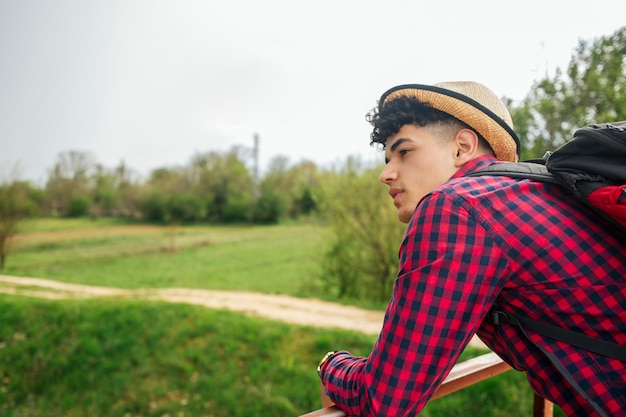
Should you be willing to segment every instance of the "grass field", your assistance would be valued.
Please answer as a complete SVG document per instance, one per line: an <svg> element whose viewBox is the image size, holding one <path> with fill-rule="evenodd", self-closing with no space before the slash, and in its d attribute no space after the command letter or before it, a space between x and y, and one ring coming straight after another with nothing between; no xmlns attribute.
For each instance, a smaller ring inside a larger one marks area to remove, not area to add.
<svg viewBox="0 0 626 417"><path fill-rule="evenodd" d="M296 416L319 407L319 382L314 368L321 354L340 345L358 355L368 354L374 338L357 333L289 325L196 306L136 300L109 299L52 301L0 294L0 415L9 417L62 416L182 417L187 416ZM95 222L88 220L45 220L29 222L7 261L6 274L55 279L68 282L128 288L186 287L212 289L236 289L317 297L324 292L316 284L319 262L327 229L317 224L293 224L259 227L189 226L172 229L101 219ZM522 373L509 372L429 404L421 416L450 416L519 417L532 415L532 396ZM482 353L469 348L463 357Z"/></svg>
<svg viewBox="0 0 626 417"><path fill-rule="evenodd" d="M60 227L66 220L35 220L24 225L25 232L16 239L14 252L9 254L4 274L55 279L67 282L129 288L187 287L192 288L244 290L295 295L310 294L320 273L318 266L323 249L322 245L327 228L313 223L273 226L186 226L176 228L124 223L114 220L100 219L96 221L86 220L67 220L68 228Z"/></svg>

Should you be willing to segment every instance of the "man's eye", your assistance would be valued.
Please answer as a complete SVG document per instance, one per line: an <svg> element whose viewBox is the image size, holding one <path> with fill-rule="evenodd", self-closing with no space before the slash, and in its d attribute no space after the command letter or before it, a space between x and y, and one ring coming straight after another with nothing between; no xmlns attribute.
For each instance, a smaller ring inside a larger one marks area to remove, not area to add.
<svg viewBox="0 0 626 417"><path fill-rule="evenodd" d="M401 155L400 156L404 157L406 155L411 151L407 149L402 149L404 150L400 150L397 152Z"/></svg>

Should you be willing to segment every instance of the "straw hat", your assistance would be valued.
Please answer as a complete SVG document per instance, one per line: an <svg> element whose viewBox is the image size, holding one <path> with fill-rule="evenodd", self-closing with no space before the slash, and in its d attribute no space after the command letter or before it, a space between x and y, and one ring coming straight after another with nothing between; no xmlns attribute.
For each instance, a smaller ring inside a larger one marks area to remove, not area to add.
<svg viewBox="0 0 626 417"><path fill-rule="evenodd" d="M434 108L449 114L471 127L483 136L490 145L499 160L515 162L519 160L520 150L520 141L514 131L511 117L504 103L490 90L480 83L468 81L461 81L457 82L444 82L430 85L413 84L396 86L384 93L379 101L379 107L381 111L385 104L399 97L415 98L421 102L427 103Z"/></svg>

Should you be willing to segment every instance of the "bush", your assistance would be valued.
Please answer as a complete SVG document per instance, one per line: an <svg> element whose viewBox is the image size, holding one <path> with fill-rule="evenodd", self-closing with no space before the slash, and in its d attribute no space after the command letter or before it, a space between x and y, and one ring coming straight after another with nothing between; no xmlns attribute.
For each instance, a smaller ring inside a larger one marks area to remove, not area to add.
<svg viewBox="0 0 626 417"><path fill-rule="evenodd" d="M199 198L193 195L184 195L171 195L168 201L165 208L167 212L168 221L176 223L192 222L194 221L201 220L205 215L204 204Z"/></svg>
<svg viewBox="0 0 626 417"><path fill-rule="evenodd" d="M329 221L333 234L323 265L323 279L329 288L339 288L339 296L346 296L373 301L384 301L388 298L398 267L398 249L406 226L397 220L397 212L384 189L377 180L380 167L370 167L357 160L348 160L343 171L322 178L321 193L317 198L322 215Z"/></svg>
<svg viewBox="0 0 626 417"><path fill-rule="evenodd" d="M279 194L273 191L265 191L255 202L252 213L252 221L259 223L277 223L285 212L287 204L286 199Z"/></svg>
<svg viewBox="0 0 626 417"><path fill-rule="evenodd" d="M82 217L88 215L90 208L91 204L91 200L86 196L81 194L77 194L72 197L69 204L68 209L67 216L71 218Z"/></svg>
<svg viewBox="0 0 626 417"><path fill-rule="evenodd" d="M241 197L236 199L232 198L229 199L224 206L222 216L222 220L227 223L245 222L249 220L251 216L249 214L250 205L248 199Z"/></svg>
<svg viewBox="0 0 626 417"><path fill-rule="evenodd" d="M165 194L155 191L140 200L139 208L143 218L147 221L154 222L165 222L167 217L166 198Z"/></svg>

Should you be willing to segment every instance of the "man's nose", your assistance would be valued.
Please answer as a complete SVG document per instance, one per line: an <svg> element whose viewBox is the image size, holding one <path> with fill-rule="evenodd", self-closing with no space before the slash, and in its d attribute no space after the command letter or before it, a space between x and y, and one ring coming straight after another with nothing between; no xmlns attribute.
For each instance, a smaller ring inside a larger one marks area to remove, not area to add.
<svg viewBox="0 0 626 417"><path fill-rule="evenodd" d="M397 178L397 172L393 167L391 163L387 163L383 169L379 177L380 182L381 182L388 185Z"/></svg>

